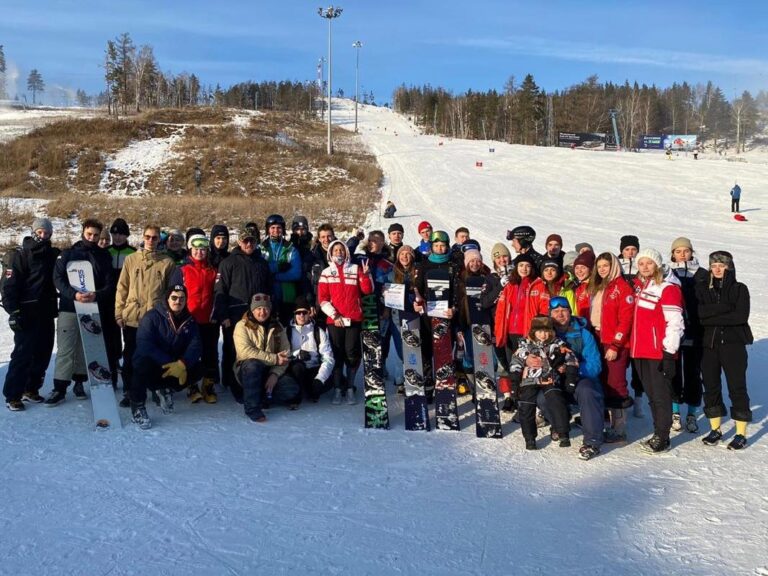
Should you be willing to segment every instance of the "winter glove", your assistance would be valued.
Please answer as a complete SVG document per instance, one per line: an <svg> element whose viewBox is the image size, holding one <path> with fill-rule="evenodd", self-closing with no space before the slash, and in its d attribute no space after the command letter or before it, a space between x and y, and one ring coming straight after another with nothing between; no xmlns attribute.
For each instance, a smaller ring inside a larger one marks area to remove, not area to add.
<svg viewBox="0 0 768 576"><path fill-rule="evenodd" d="M282 273L286 272L290 270L291 266L289 262L279 262L277 267L278 271L278 272Z"/></svg>
<svg viewBox="0 0 768 576"><path fill-rule="evenodd" d="M13 332L19 332L23 330L21 318L21 314L20 310L15 310L9 314L9 321L8 319L9 326Z"/></svg>
<svg viewBox="0 0 768 576"><path fill-rule="evenodd" d="M666 379L671 380L675 378L676 374L676 361L674 355L670 354L666 352L663 352L663 358L659 366L659 371L663 374Z"/></svg>
<svg viewBox="0 0 768 576"><path fill-rule="evenodd" d="M171 377L177 379L182 387L186 385L187 377L187 370L182 360L178 360L173 362L162 365L164 371L162 375L163 378L167 378Z"/></svg>
<svg viewBox="0 0 768 576"><path fill-rule="evenodd" d="M565 384L565 388L564 386L565 391L575 397L575 394L578 382L575 380L571 381L566 381Z"/></svg>

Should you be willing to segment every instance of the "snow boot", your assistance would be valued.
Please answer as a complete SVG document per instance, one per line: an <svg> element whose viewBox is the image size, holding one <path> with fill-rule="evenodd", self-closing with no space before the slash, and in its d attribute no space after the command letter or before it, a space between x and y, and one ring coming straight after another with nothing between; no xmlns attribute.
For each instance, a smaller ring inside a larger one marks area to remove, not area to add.
<svg viewBox="0 0 768 576"><path fill-rule="evenodd" d="M32 403L40 403L44 402L44 398L40 395L38 391L25 391L22 396L22 401Z"/></svg>
<svg viewBox="0 0 768 576"><path fill-rule="evenodd" d="M189 389L187 393L187 396L190 402L196 404L200 402L204 398L200 391L197 384L190 384Z"/></svg>
<svg viewBox="0 0 768 576"><path fill-rule="evenodd" d="M659 454L670 450L671 445L669 439L665 440L654 434L649 440L641 444L641 448L646 452L650 454Z"/></svg>
<svg viewBox="0 0 768 576"><path fill-rule="evenodd" d="M9 400L5 402L7 407L10 411L25 411L26 409L24 403L20 400Z"/></svg>
<svg viewBox="0 0 768 576"><path fill-rule="evenodd" d="M719 428L710 430L708 435L702 438L702 442L706 445L711 446L715 446L719 444L722 438L722 433Z"/></svg>
<svg viewBox="0 0 768 576"><path fill-rule="evenodd" d="M730 450L741 450L747 447L747 440L745 436L740 434L736 434L732 441L728 444L727 448Z"/></svg>
<svg viewBox="0 0 768 576"><path fill-rule="evenodd" d="M217 403L217 395L215 391L215 382L213 378L203 378L202 385L202 396L206 404L213 404Z"/></svg>
<svg viewBox="0 0 768 576"><path fill-rule="evenodd" d="M146 430L151 428L151 421L148 415L146 408L144 404L138 405L132 405L132 422L136 424L141 430Z"/></svg>

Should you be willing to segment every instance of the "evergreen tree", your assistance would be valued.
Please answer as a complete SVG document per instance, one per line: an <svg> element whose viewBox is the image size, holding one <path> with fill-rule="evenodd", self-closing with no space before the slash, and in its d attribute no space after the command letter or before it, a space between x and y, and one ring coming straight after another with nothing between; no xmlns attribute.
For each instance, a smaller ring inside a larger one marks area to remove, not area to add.
<svg viewBox="0 0 768 576"><path fill-rule="evenodd" d="M0 100L7 99L8 96L6 86L6 62L3 47L3 45L0 45Z"/></svg>
<svg viewBox="0 0 768 576"><path fill-rule="evenodd" d="M43 79L41 75L37 69L32 69L29 74L27 81L27 89L32 92L33 100L33 104L36 104L36 96L38 92L44 92L45 85Z"/></svg>

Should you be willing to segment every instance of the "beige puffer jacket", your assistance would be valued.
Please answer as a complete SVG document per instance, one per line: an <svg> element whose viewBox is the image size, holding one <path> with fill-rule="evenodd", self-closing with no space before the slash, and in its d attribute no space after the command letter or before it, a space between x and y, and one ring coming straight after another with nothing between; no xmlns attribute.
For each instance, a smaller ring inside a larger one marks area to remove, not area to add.
<svg viewBox="0 0 768 576"><path fill-rule="evenodd" d="M163 252L140 250L126 257L117 285L115 308L115 317L117 321L123 320L127 326L138 327L141 318L154 307L156 303L164 297L175 268L174 261Z"/></svg>
<svg viewBox="0 0 768 576"><path fill-rule="evenodd" d="M257 360L270 367L269 373L280 377L286 370L288 365L278 366L278 352L290 353L290 346L285 329L276 321L270 321L266 326L258 323L249 318L247 312L235 326L233 337L236 351L235 373L237 374L239 365L246 360Z"/></svg>

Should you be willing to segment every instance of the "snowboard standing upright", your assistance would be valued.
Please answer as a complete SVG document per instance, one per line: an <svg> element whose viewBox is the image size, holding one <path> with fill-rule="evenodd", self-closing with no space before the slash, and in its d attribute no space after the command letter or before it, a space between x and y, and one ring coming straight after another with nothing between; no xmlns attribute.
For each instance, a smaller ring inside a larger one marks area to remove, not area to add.
<svg viewBox="0 0 768 576"><path fill-rule="evenodd" d="M122 425L112 383L98 304L94 302L86 303L75 300L74 304L78 321L88 375L93 413L97 429L119 429ZM91 262L78 260L69 262L67 266L67 274L70 285L79 292L92 292L96 290Z"/></svg>
<svg viewBox="0 0 768 576"><path fill-rule="evenodd" d="M480 297L485 279L481 277L468 277L466 287L471 331L475 385L476 413L476 436L483 437L502 438L502 431L497 396L497 389L495 376L493 342L490 327L488 314L484 314L481 305Z"/></svg>
<svg viewBox="0 0 768 576"><path fill-rule="evenodd" d="M406 430L419 431L430 431L430 425L425 386L424 370L421 349L420 318L417 317L411 320L401 320L401 329L403 352L403 362L405 393L405 401L404 410Z"/></svg>
<svg viewBox="0 0 768 576"><path fill-rule="evenodd" d="M362 297L363 317L361 334L362 342L364 382L364 394L365 428L389 429L389 419L382 359L382 339L380 331L377 297L374 293Z"/></svg>
<svg viewBox="0 0 768 576"><path fill-rule="evenodd" d="M456 384L453 359L453 347L451 333L450 321L444 318L432 316L431 321L433 340L433 352L435 387L435 406L436 428L440 430L460 431L457 401ZM450 288L450 275L448 270L437 269L427 272L427 293L428 309L431 304L448 303Z"/></svg>

